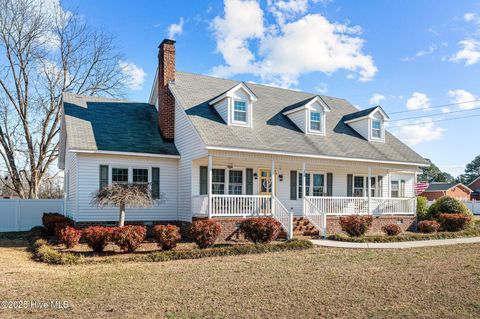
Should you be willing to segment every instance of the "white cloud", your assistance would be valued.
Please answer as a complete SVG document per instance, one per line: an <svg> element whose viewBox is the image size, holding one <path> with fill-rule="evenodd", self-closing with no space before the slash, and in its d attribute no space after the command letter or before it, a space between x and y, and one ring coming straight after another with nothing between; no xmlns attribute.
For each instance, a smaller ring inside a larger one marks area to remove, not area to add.
<svg viewBox="0 0 480 319"><path fill-rule="evenodd" d="M463 17L466 22L471 22L476 20L479 19L477 15L474 13L465 13Z"/></svg>
<svg viewBox="0 0 480 319"><path fill-rule="evenodd" d="M469 66L480 62L480 41L473 39L467 39L459 42L459 45L463 48L450 58L450 61L456 62L460 62L465 61L465 66Z"/></svg>
<svg viewBox="0 0 480 319"><path fill-rule="evenodd" d="M374 105L379 105L381 101L386 99L387 98L383 95L378 93L374 93L370 99L369 100L369 104Z"/></svg>
<svg viewBox="0 0 480 319"><path fill-rule="evenodd" d="M183 31L184 19L185 18L181 17L179 23L175 24L171 24L167 29L168 34L168 38L173 40L174 39L175 39L177 35L181 35Z"/></svg>
<svg viewBox="0 0 480 319"><path fill-rule="evenodd" d="M412 110L427 109L431 106L429 97L426 94L418 92L414 92L410 98L407 101L406 105L407 109Z"/></svg>
<svg viewBox="0 0 480 319"><path fill-rule="evenodd" d="M478 107L480 107L480 103L478 102L470 102L480 99L473 94L472 93L462 89L456 89L454 90L449 90L447 94L451 99L451 103L459 103L456 107L461 110L467 110L472 109ZM446 113L450 112L450 108L448 108L444 107L443 109L442 107L442 112Z"/></svg>
<svg viewBox="0 0 480 319"><path fill-rule="evenodd" d="M320 93L320 94L324 94L328 92L328 85L325 83L321 83L316 87L316 91Z"/></svg>
<svg viewBox="0 0 480 319"><path fill-rule="evenodd" d="M133 63L125 61L119 61L119 65L122 71L126 78L125 83L126 87L132 90L142 90L146 75L145 71L140 67Z"/></svg>
<svg viewBox="0 0 480 319"><path fill-rule="evenodd" d="M264 25L264 12L257 1L225 0L225 13L223 17L218 16L213 20L212 25L217 43L217 51L222 54L226 64L213 68L213 73L218 76L230 76L240 73L251 73L261 77L262 81L285 87L297 85L300 75L312 72L322 72L326 74L331 74L342 69L352 72L361 81L367 81L372 79L378 71L371 56L363 53L364 40L358 37L361 27L346 24L332 23L320 14L309 14L293 21L279 22L269 26ZM301 3L296 2L296 7L288 1L282 1L283 13L287 12L295 14L303 13ZM253 52L252 47L258 48L258 52Z"/></svg>
<svg viewBox="0 0 480 319"><path fill-rule="evenodd" d="M269 10L277 20L278 24L284 24L286 21L306 12L308 8L308 0L279 0L281 1L268 0L268 6Z"/></svg>
<svg viewBox="0 0 480 319"><path fill-rule="evenodd" d="M396 137L410 145L416 145L421 143L433 141L441 139L445 130L445 129L438 126L433 122L431 122L431 119L423 119L417 122L412 125L409 123L403 123L399 122L395 124L401 127L392 128L392 132Z"/></svg>

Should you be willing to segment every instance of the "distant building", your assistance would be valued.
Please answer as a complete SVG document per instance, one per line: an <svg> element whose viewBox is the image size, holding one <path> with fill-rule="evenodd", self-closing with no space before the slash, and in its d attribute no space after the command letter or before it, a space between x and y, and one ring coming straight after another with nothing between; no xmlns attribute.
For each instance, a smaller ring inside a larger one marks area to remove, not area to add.
<svg viewBox="0 0 480 319"><path fill-rule="evenodd" d="M439 198L444 196L448 196L456 198L462 200L470 200L470 194L473 192L470 188L460 183L447 183L433 182L435 183L430 183L429 187L422 193L419 195L426 197L429 201L433 201Z"/></svg>
<svg viewBox="0 0 480 319"><path fill-rule="evenodd" d="M480 200L480 176L479 176L471 182L468 186L472 191L471 195L471 199Z"/></svg>

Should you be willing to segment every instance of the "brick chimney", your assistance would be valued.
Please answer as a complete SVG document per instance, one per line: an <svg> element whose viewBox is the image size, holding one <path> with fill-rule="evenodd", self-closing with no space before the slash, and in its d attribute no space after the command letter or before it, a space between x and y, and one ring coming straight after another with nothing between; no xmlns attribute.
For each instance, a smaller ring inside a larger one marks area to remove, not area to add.
<svg viewBox="0 0 480 319"><path fill-rule="evenodd" d="M158 125L162 138L167 142L173 142L174 138L174 130L175 126L174 122L175 116L175 100L172 94L168 88L168 83L175 80L175 41L167 39L164 39L159 47L158 60L158 108Z"/></svg>

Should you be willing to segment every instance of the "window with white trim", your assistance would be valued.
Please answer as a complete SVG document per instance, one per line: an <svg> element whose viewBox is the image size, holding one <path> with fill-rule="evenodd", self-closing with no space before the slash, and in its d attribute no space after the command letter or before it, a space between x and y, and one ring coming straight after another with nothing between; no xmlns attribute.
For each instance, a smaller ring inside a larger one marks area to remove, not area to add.
<svg viewBox="0 0 480 319"><path fill-rule="evenodd" d="M134 184L138 184L147 185L148 183L148 169L140 169L134 168L132 172L132 180Z"/></svg>
<svg viewBox="0 0 480 319"><path fill-rule="evenodd" d="M382 125L380 120L376 119L373 119L372 122L372 138L377 139L381 139L381 129L382 131L381 125Z"/></svg>
<svg viewBox="0 0 480 319"><path fill-rule="evenodd" d="M393 181L391 181L391 197L394 198L401 198L405 197L405 180L399 180L401 181L395 180Z"/></svg>
<svg viewBox="0 0 480 319"><path fill-rule="evenodd" d="M243 171L239 170L229 170L229 184L228 186L229 190L229 194L234 195L240 195L242 194L243 180Z"/></svg>
<svg viewBox="0 0 480 319"><path fill-rule="evenodd" d="M370 185L371 189L371 197L375 197L376 195L376 188L377 188L376 186L377 182L376 184L376 179L375 177L371 177Z"/></svg>
<svg viewBox="0 0 480 319"><path fill-rule="evenodd" d="M354 176L353 191L353 197L363 197L364 195L365 178L362 176Z"/></svg>
<svg viewBox="0 0 480 319"><path fill-rule="evenodd" d="M305 188L306 196L326 196L325 174L319 173L305 173ZM303 185L302 174L300 171L298 174L298 185L297 198L302 198L303 194L303 190L302 185Z"/></svg>
<svg viewBox="0 0 480 319"><path fill-rule="evenodd" d="M246 123L247 121L247 104L245 101L241 101L235 100L234 103L234 120L235 122L239 122Z"/></svg>
<svg viewBox="0 0 480 319"><path fill-rule="evenodd" d="M223 169L212 169L212 194L225 194L225 170Z"/></svg>
<svg viewBox="0 0 480 319"><path fill-rule="evenodd" d="M112 168L112 183L128 183L128 168Z"/></svg>
<svg viewBox="0 0 480 319"><path fill-rule="evenodd" d="M310 130L317 132L321 132L321 113L319 112L311 111L310 114Z"/></svg>

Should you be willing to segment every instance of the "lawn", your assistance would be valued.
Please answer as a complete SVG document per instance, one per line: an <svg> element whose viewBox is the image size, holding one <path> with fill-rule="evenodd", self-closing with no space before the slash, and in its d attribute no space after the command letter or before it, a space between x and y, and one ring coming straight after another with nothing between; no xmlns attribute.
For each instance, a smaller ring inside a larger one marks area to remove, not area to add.
<svg viewBox="0 0 480 319"><path fill-rule="evenodd" d="M267 254L154 263L119 263L67 266L52 266L32 261L21 239L0 241L0 295L2 300L67 300L70 306L67 310L0 310L0 318L193 318L253 318L432 318L480 318L480 244L476 244L403 250L354 250L318 248L308 250Z"/></svg>

